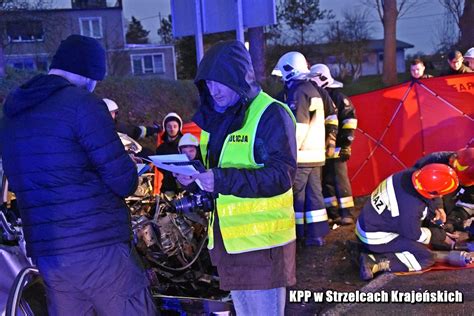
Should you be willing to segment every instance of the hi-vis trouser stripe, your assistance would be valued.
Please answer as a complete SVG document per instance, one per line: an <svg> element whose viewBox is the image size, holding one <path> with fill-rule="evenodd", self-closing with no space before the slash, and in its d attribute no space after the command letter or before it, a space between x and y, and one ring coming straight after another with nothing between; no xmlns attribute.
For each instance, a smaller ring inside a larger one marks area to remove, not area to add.
<svg viewBox="0 0 474 316"><path fill-rule="evenodd" d="M408 271L418 271L422 270L421 266L414 255L411 253L407 251L400 253L395 253L395 254L400 261L410 270Z"/></svg>
<svg viewBox="0 0 474 316"><path fill-rule="evenodd" d="M338 120L337 115L333 114L335 115L330 115L325 118L325 125L333 125L338 126Z"/></svg>
<svg viewBox="0 0 474 316"><path fill-rule="evenodd" d="M330 207L337 207L338 205L338 204L336 196L334 196L330 197L324 198L325 207L329 208Z"/></svg>
<svg viewBox="0 0 474 316"><path fill-rule="evenodd" d="M391 232L365 232L360 226L359 221L357 221L356 228L355 232L357 236L363 243L371 245L376 245L385 244L391 241L397 237L399 236L399 234Z"/></svg>
<svg viewBox="0 0 474 316"><path fill-rule="evenodd" d="M339 202L340 208L347 208L354 207L354 204L353 197L351 196L347 197L343 197L339 199Z"/></svg>
<svg viewBox="0 0 474 316"><path fill-rule="evenodd" d="M342 122L343 124L342 129L356 129L357 127L357 119L351 118L350 119L346 119Z"/></svg>
<svg viewBox="0 0 474 316"><path fill-rule="evenodd" d="M429 229L425 227L421 227L421 233L420 237L417 241L422 243L425 244L429 244L432 234L430 230Z"/></svg>
<svg viewBox="0 0 474 316"><path fill-rule="evenodd" d="M326 209L325 208L323 209L315 210L308 212L304 213L306 214L306 223L311 223L327 221L328 219L328 217Z"/></svg>
<svg viewBox="0 0 474 316"><path fill-rule="evenodd" d="M304 225L304 212L295 212L295 224L298 225Z"/></svg>

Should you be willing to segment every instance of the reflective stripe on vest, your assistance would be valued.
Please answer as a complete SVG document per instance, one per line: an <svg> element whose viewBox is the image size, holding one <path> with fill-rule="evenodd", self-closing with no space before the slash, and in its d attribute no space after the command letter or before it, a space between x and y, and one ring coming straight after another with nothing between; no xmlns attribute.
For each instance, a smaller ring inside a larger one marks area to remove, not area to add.
<svg viewBox="0 0 474 316"><path fill-rule="evenodd" d="M216 208L219 218L219 225L225 248L228 253L240 253L271 248L287 244L295 239L295 217L293 207L293 194L291 189L286 192L277 196L262 198L243 198L231 195L220 194L216 200ZM219 168L229 168L256 169L264 167L255 162L254 155L254 145L257 127L262 115L270 104L277 103L285 109L295 124L295 120L290 110L286 105L275 100L262 91L258 96L253 100L246 112L246 118L242 128L228 135L223 145L219 161ZM203 130L201 135L200 147L203 158L208 168L207 149L209 134ZM214 245L213 232L214 217L211 216L208 229L209 239L208 248L212 249Z"/></svg>

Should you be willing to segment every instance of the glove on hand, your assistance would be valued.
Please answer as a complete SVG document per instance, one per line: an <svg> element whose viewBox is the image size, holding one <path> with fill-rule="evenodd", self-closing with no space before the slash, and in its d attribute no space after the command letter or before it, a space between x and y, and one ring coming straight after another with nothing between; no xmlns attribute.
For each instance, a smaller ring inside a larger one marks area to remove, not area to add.
<svg viewBox="0 0 474 316"><path fill-rule="evenodd" d="M339 156L341 160L341 161L345 161L349 160L349 159L351 155L351 147L342 147L340 151Z"/></svg>
<svg viewBox="0 0 474 316"><path fill-rule="evenodd" d="M335 153L336 142L336 138L333 134L329 134L326 140L326 157L333 157Z"/></svg>
<svg viewBox="0 0 474 316"><path fill-rule="evenodd" d="M161 132L162 130L162 129L158 122L154 121L153 124L153 126L146 127L146 136L152 136Z"/></svg>

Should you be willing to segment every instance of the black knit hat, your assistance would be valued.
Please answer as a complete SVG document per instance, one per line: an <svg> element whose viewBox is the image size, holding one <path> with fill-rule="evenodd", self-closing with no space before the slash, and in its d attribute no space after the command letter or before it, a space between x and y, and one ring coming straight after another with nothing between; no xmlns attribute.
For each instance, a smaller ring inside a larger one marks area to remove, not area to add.
<svg viewBox="0 0 474 316"><path fill-rule="evenodd" d="M84 77L99 81L104 79L106 70L105 51L101 44L96 39L79 35L71 35L61 42L53 58L50 69L59 69L83 76Z"/></svg>

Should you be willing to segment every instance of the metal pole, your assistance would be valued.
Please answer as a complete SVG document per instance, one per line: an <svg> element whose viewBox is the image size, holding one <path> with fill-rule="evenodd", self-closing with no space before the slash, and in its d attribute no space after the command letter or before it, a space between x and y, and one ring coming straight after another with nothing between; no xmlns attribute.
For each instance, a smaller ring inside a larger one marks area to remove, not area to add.
<svg viewBox="0 0 474 316"><path fill-rule="evenodd" d="M195 30L196 31L195 36L196 54L197 64L199 67L199 64L203 57L204 52L203 45L202 24L201 0L195 0L196 21Z"/></svg>
<svg viewBox="0 0 474 316"><path fill-rule="evenodd" d="M243 42L241 43L245 43L244 33L243 20L242 0L236 0L237 8L237 17L236 34L237 40Z"/></svg>

